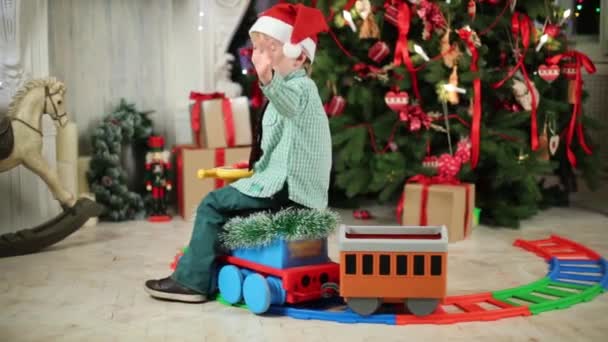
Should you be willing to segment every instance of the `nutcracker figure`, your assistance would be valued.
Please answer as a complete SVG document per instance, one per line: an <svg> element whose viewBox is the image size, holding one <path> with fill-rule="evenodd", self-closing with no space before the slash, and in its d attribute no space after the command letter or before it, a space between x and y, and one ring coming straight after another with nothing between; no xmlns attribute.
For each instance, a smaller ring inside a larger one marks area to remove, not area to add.
<svg viewBox="0 0 608 342"><path fill-rule="evenodd" d="M146 190L151 192L152 198L152 206L150 209L150 215L148 220L153 222L166 221L170 220L170 216L167 214L166 201L166 191L172 191L171 174L170 152L163 150L164 146L164 140L162 136L150 136L148 140L148 145L150 149L146 156L146 175L145 179L146 185Z"/></svg>

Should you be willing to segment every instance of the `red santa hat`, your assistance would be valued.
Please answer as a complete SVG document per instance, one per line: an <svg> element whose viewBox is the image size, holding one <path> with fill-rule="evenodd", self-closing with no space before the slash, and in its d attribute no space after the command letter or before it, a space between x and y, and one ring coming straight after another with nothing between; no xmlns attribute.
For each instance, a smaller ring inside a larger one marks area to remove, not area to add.
<svg viewBox="0 0 608 342"><path fill-rule="evenodd" d="M329 30L323 14L320 10L300 4L295 4L282 3L274 6L261 14L248 33L257 32L265 34L282 42L284 55L290 58L298 58L302 52L313 62L317 44L317 34L328 31Z"/></svg>

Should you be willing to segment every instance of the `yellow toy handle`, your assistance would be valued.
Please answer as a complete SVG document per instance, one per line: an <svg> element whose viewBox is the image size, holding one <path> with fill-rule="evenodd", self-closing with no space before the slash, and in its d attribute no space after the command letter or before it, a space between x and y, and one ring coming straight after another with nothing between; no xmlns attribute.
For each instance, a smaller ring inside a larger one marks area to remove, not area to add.
<svg viewBox="0 0 608 342"><path fill-rule="evenodd" d="M253 171L246 169L226 167L217 167L219 168L205 169L199 169L197 172L197 176L199 179L208 178L219 178L223 180L228 182L232 182L242 178L247 178L253 175Z"/></svg>

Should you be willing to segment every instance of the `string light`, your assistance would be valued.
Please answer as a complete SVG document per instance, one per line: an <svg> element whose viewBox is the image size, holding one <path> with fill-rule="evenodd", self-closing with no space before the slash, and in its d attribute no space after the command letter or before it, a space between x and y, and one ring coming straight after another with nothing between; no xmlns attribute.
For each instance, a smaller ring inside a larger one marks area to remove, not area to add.
<svg viewBox="0 0 608 342"><path fill-rule="evenodd" d="M536 52L539 52L544 44L546 43L548 39L548 35L547 34L543 34L540 38L540 41L536 48Z"/></svg>
<svg viewBox="0 0 608 342"><path fill-rule="evenodd" d="M415 52L421 56L424 60L428 62L430 59L426 53L424 51L418 44L414 44L414 48Z"/></svg>
<svg viewBox="0 0 608 342"><path fill-rule="evenodd" d="M559 26L563 25L568 18L569 18L571 14L571 10L570 9L566 9L563 14L563 18L561 20L559 24Z"/></svg>
<svg viewBox="0 0 608 342"><path fill-rule="evenodd" d="M457 92L461 94L466 94L466 89L457 87L451 84L444 84L443 86L444 90L448 91L449 92Z"/></svg>
<svg viewBox="0 0 608 342"><path fill-rule="evenodd" d="M199 16L202 17L204 16L204 12L200 11L202 12L199 12Z"/></svg>
<svg viewBox="0 0 608 342"><path fill-rule="evenodd" d="M342 14L345 20L349 25L352 31L355 32L357 31L356 27L354 23L350 12L345 10L343 10Z"/></svg>

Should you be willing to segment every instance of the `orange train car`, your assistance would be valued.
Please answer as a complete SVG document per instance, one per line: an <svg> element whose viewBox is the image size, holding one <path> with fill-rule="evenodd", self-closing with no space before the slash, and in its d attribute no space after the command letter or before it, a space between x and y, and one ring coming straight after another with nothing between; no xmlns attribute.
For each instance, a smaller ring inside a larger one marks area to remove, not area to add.
<svg viewBox="0 0 608 342"><path fill-rule="evenodd" d="M447 280L447 262L448 234L445 226L430 227L388 226L353 226L341 225L339 238L340 250L340 294L354 312L364 316L373 314L384 303L404 303L411 313L418 316L432 314L446 294Z"/></svg>

